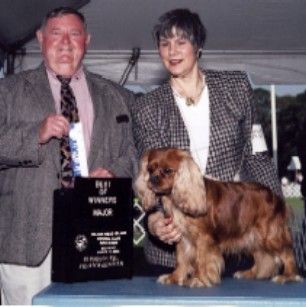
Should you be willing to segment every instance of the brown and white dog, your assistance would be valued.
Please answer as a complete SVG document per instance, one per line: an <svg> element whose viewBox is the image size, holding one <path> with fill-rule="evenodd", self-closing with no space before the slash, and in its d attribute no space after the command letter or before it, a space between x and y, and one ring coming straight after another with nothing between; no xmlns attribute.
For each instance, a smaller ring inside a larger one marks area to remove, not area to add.
<svg viewBox="0 0 306 307"><path fill-rule="evenodd" d="M249 270L236 272L233 277L240 278L270 279L274 282L281 283L304 280L298 275L294 256L291 236L287 222L288 213L285 202L268 188L256 183L232 182L223 182L207 178L202 176L198 167L186 151L175 149L167 148L165 149L153 149L144 154L140 162L140 172L135 182L135 190L141 200L144 210L148 210L157 204L157 197L161 197L166 214L173 217L175 224L180 227L183 236L176 246L176 268L172 273L160 276L158 282L165 284L175 284L193 287L209 287L220 283L224 264L223 255L229 253L238 254L243 252L252 255L254 259L254 265Z"/></svg>

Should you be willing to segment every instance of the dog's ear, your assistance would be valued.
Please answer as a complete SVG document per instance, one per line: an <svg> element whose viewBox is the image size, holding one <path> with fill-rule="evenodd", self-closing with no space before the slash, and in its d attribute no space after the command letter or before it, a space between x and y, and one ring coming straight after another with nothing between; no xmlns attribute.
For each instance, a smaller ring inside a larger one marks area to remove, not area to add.
<svg viewBox="0 0 306 307"><path fill-rule="evenodd" d="M184 157L180 164L179 168L175 176L174 181L172 192L172 197L175 205L181 210L185 213L195 216L205 214L207 210L206 195L205 187L203 177L198 166L189 155L188 157Z"/></svg>
<svg viewBox="0 0 306 307"><path fill-rule="evenodd" d="M134 189L136 194L140 199L142 206L145 211L152 207L156 204L156 199L155 195L148 187L149 174L147 169L149 152L146 152L142 157L139 164L139 172L137 177L134 183Z"/></svg>

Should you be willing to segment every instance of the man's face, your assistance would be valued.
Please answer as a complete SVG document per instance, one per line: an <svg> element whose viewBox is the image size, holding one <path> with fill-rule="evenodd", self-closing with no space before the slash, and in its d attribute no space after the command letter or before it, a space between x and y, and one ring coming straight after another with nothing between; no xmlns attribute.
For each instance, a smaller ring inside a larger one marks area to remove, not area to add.
<svg viewBox="0 0 306 307"><path fill-rule="evenodd" d="M76 15L70 14L49 19L45 27L41 30L37 31L37 36L46 65L57 74L69 77L71 76L77 71L81 64L87 46L90 40L90 37L86 31L82 22Z"/></svg>

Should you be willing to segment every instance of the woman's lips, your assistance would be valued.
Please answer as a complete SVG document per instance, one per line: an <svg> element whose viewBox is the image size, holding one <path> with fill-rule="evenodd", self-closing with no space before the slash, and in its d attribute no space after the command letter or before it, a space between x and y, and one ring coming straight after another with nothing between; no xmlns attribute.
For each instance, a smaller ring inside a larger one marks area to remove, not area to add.
<svg viewBox="0 0 306 307"><path fill-rule="evenodd" d="M174 66L179 64L183 61L178 59L176 60L169 60L169 64L173 66Z"/></svg>

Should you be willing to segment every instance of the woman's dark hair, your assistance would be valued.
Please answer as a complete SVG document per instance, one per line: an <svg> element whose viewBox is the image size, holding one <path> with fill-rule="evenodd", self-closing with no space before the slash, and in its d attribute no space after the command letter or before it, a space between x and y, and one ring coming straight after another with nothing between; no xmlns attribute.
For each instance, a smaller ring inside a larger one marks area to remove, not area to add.
<svg viewBox="0 0 306 307"><path fill-rule="evenodd" d="M159 23L154 27L153 32L153 36L158 46L162 37L168 38L173 36L173 28L175 28L178 34L189 40L195 48L197 50L203 48L206 36L206 32L205 28L200 19L198 14L190 12L188 9L175 9L165 13L158 19Z"/></svg>
<svg viewBox="0 0 306 307"><path fill-rule="evenodd" d="M41 25L41 29L43 29L46 25L49 19L56 17L59 17L72 14L73 15L77 16L83 24L85 29L87 28L87 27L84 15L75 9L70 7L60 7L56 8L47 13L47 14L43 20Z"/></svg>

